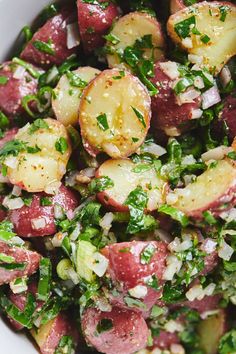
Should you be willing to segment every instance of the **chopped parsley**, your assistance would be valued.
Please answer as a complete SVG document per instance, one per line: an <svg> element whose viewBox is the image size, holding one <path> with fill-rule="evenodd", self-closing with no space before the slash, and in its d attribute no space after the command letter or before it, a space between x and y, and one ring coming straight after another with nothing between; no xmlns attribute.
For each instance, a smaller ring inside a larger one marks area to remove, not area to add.
<svg viewBox="0 0 236 354"><path fill-rule="evenodd" d="M140 260L141 264L146 264L150 263L151 259L154 254L156 250L156 247L152 244L150 243L147 247L146 246L140 255Z"/></svg>
<svg viewBox="0 0 236 354"><path fill-rule="evenodd" d="M67 140L63 137L61 137L56 141L55 146L56 150L62 154L64 154L68 149L68 145Z"/></svg>
<svg viewBox="0 0 236 354"><path fill-rule="evenodd" d="M48 42L44 42L39 40L34 41L32 44L35 48L41 52L51 55L55 55L55 52L53 43L51 39L49 39Z"/></svg>
<svg viewBox="0 0 236 354"><path fill-rule="evenodd" d="M233 160L236 160L236 152L234 151L230 152L227 154L227 158L228 157Z"/></svg>
<svg viewBox="0 0 236 354"><path fill-rule="evenodd" d="M30 127L28 131L30 135L37 131L37 130L42 129L49 129L49 125L48 124L45 120L41 119L36 119L30 126Z"/></svg>
<svg viewBox="0 0 236 354"><path fill-rule="evenodd" d="M103 36L106 40L114 45L118 44L120 42L119 38L115 35L111 33L108 34Z"/></svg>
<svg viewBox="0 0 236 354"><path fill-rule="evenodd" d="M220 6L219 8L221 16L220 15L220 20L221 22L225 22L225 20L229 10L229 7L227 6Z"/></svg>
<svg viewBox="0 0 236 354"><path fill-rule="evenodd" d="M166 205L162 205L158 210L160 212L170 216L173 219L179 222L184 227L185 227L189 224L189 220L187 216L181 211L171 206Z"/></svg>
<svg viewBox="0 0 236 354"><path fill-rule="evenodd" d="M232 353L230 354L236 353L236 330L234 329L226 333L220 340L219 346L218 351L219 349L219 354L227 354Z"/></svg>
<svg viewBox="0 0 236 354"><path fill-rule="evenodd" d="M4 129L8 127L10 122L9 121L8 117L2 112L0 110L0 129Z"/></svg>
<svg viewBox="0 0 236 354"><path fill-rule="evenodd" d="M103 177L95 178L93 179L89 186L89 188L90 192L95 193L97 193L108 189L114 187L114 183L112 179L110 177L106 176L101 176Z"/></svg>
<svg viewBox="0 0 236 354"><path fill-rule="evenodd" d="M202 42L206 44L210 41L210 37L207 35L205 34L200 37L200 38Z"/></svg>
<svg viewBox="0 0 236 354"><path fill-rule="evenodd" d="M138 119L144 127L145 129L146 127L146 122L145 122L143 114L137 109L135 107L131 106L131 107L135 114Z"/></svg>
<svg viewBox="0 0 236 354"><path fill-rule="evenodd" d="M105 1L91 0L81 0L85 3L92 4L90 5L95 5L100 6L104 11L110 4L110 2L109 1Z"/></svg>
<svg viewBox="0 0 236 354"><path fill-rule="evenodd" d="M174 28L176 33L177 33L180 38L186 38L190 35L192 24L195 28L196 23L196 19L194 15L190 17L176 24L175 24Z"/></svg>
<svg viewBox="0 0 236 354"><path fill-rule="evenodd" d="M71 86L81 88L81 89L85 88L88 84L87 82L81 79L79 75L70 71L69 70L66 74L67 77Z"/></svg>
<svg viewBox="0 0 236 354"><path fill-rule="evenodd" d="M0 85L4 85L8 82L9 78L5 76L0 76Z"/></svg>
<svg viewBox="0 0 236 354"><path fill-rule="evenodd" d="M41 197L40 200L40 205L43 206L48 206L52 205L52 200L48 197Z"/></svg>
<svg viewBox="0 0 236 354"><path fill-rule="evenodd" d="M101 114L98 116L97 116L96 120L97 118L97 123L100 129L104 131L108 130L109 128L107 117L108 116L104 113L102 114Z"/></svg>

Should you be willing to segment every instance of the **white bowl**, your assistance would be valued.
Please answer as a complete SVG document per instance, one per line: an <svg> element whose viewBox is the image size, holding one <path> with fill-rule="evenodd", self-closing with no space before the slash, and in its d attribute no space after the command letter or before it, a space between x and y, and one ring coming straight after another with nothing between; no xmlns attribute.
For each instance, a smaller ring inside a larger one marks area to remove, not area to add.
<svg viewBox="0 0 236 354"><path fill-rule="evenodd" d="M46 4L50 3L50 0L0 0L0 63L9 58L9 55L15 42L18 37L21 30L25 25L29 25L43 8ZM24 334L15 334L0 318L0 353L5 354L37 354L38 352L33 345Z"/></svg>

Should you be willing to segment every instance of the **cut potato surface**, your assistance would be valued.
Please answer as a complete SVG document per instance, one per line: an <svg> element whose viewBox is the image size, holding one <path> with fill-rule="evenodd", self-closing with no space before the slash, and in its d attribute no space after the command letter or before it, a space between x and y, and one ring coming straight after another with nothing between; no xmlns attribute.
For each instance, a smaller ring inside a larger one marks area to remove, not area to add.
<svg viewBox="0 0 236 354"><path fill-rule="evenodd" d="M58 185L66 171L66 166L71 153L71 148L69 138L66 129L62 123L50 118L41 120L43 128L38 128L32 132L33 125L27 124L26 126L19 130L15 137L15 139L27 144L26 146L38 150L37 152L32 153L27 150L22 151L15 157L9 156L4 162L7 167L7 174L11 183L19 186L29 192L40 192L44 191L49 193L49 191L54 185Z"/></svg>
<svg viewBox="0 0 236 354"><path fill-rule="evenodd" d="M222 160L217 163L216 168L210 168L197 178L195 182L190 184L181 191L181 195L179 195L178 200L174 206L188 215L197 218L201 218L203 217L202 213L207 210L212 211L215 215L223 211L222 207L226 206L229 208L235 202L236 194L236 167L227 160Z"/></svg>
<svg viewBox="0 0 236 354"><path fill-rule="evenodd" d="M171 16L168 21L167 26L168 32L175 43L180 45L190 53L203 57L203 64L218 73L229 59L236 54L236 6L227 2L210 2L203 2L184 9Z"/></svg>
<svg viewBox="0 0 236 354"><path fill-rule="evenodd" d="M81 101L79 112L79 121L85 148L89 145L90 147L88 152L91 154L92 149L101 152L105 152L110 156L115 158L126 157L135 152L144 140L150 125L151 107L150 97L147 90L139 80L128 72L120 71L116 69L104 71L93 80L84 91Z"/></svg>
<svg viewBox="0 0 236 354"><path fill-rule="evenodd" d="M52 99L52 107L56 116L57 120L64 124L65 126L78 124L78 111L82 93L87 84L97 76L100 72L99 70L89 66L87 67L81 67L76 70L72 72L72 78L67 74L63 75L54 91L56 97Z"/></svg>
<svg viewBox="0 0 236 354"><path fill-rule="evenodd" d="M97 177L107 176L114 182L114 186L111 188L99 193L98 197L101 202L115 210L120 211L128 211L128 207L124 205L125 202L128 196L137 186L141 186L146 193L147 191L148 199L147 210L151 211L156 210L161 203L164 203L166 182L157 176L155 169L151 167L149 170L135 173L135 167L137 171L138 164L133 163L130 159L118 159L116 160L108 160L100 166L97 172Z"/></svg>
<svg viewBox="0 0 236 354"><path fill-rule="evenodd" d="M163 55L164 39L161 27L157 20L149 15L141 12L134 12L126 15L119 19L114 25L110 33L110 35L114 37L116 41L113 41L112 46L116 52L123 53L124 49L129 46L133 46L136 40L139 40L146 35L151 35L152 42L153 48L146 48L144 52L144 56L147 60L153 58L155 62L160 59ZM107 56L108 64L110 68L117 67L123 67L124 69L124 64L121 63L118 54L112 54ZM109 47L111 44L109 41L107 44Z"/></svg>

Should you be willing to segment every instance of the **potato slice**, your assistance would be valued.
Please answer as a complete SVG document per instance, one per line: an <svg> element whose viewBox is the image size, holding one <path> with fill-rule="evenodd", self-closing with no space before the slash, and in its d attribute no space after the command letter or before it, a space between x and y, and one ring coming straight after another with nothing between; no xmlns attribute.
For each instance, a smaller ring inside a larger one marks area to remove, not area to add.
<svg viewBox="0 0 236 354"><path fill-rule="evenodd" d="M173 14L179 11L180 10L184 9L186 7L183 0L170 0L170 10L171 14Z"/></svg>
<svg viewBox="0 0 236 354"><path fill-rule="evenodd" d="M52 107L56 116L57 120L66 126L70 125L74 125L78 124L78 111L82 93L87 84L97 76L100 72L97 68L89 67L81 67L76 70L72 72L72 76L71 80L67 74L63 75L54 91L56 97L52 99ZM73 84L73 77L76 82L77 83Z"/></svg>
<svg viewBox="0 0 236 354"><path fill-rule="evenodd" d="M149 59L153 58L154 62L158 60L163 56L164 38L161 28L161 26L157 20L149 15L141 12L134 12L126 15L120 18L114 25L110 33L116 40L111 44L115 51L123 52L126 47L134 45L135 41L142 38L145 35L152 35L152 43L154 48L145 49L144 58ZM120 63L119 57L117 54L107 55L108 64L110 68L117 67L123 67L124 69L124 64ZM111 45L108 41L107 46Z"/></svg>
<svg viewBox="0 0 236 354"><path fill-rule="evenodd" d="M236 6L230 3L218 2L212 2L210 3L205 1L186 8L172 15L169 19L167 25L168 32L175 43L180 45L190 53L203 57L203 64L218 73L229 59L236 54Z"/></svg>
<svg viewBox="0 0 236 354"><path fill-rule="evenodd" d="M201 321L198 327L198 332L200 339L200 345L201 349L203 349L205 354L216 354L218 351L218 347L220 338L223 336L226 331L227 327L225 312L221 310L215 315L211 316L205 320Z"/></svg>
<svg viewBox="0 0 236 354"><path fill-rule="evenodd" d="M90 154L92 154L92 149L106 153L110 156L116 158L129 156L137 150L144 140L150 125L151 107L150 97L147 90L139 80L128 72L120 71L116 69L104 71L93 80L84 91L81 101L79 112L79 120L82 136L85 142L84 145Z"/></svg>
<svg viewBox="0 0 236 354"><path fill-rule="evenodd" d="M191 217L199 219L203 218L202 212L209 210L216 215L223 211L225 205L229 208L235 203L236 197L236 166L229 160L220 160L214 168L210 168L197 178L195 182L190 184L179 192L178 201L173 206L179 209Z"/></svg>
<svg viewBox="0 0 236 354"><path fill-rule="evenodd" d="M29 192L40 192L44 191L49 193L50 189L52 189L54 185L58 185L66 171L66 166L71 153L71 147L68 135L65 127L59 122L50 118L48 118L41 121L44 127L38 129L32 132L33 123L32 125L28 124L26 126L19 130L15 137L16 140L19 140L27 144L27 147L34 148L38 148L39 152L30 153L29 151L25 150L21 152L15 157L9 156L4 162L8 168L7 169L7 174L11 183L19 186Z"/></svg>
<svg viewBox="0 0 236 354"><path fill-rule="evenodd" d="M147 210L151 211L156 210L161 203L164 203L165 198L166 186L165 181L158 177L154 168L149 169L141 168L139 173L138 171L139 167L150 167L147 165L141 165L133 163L130 159L118 159L116 160L108 160L100 166L97 172L97 177L107 176L114 182L114 186L98 194L97 196L102 203L116 211L128 211L128 207L124 205L125 202L128 196L137 186L141 186L147 193L149 199L148 201Z"/></svg>

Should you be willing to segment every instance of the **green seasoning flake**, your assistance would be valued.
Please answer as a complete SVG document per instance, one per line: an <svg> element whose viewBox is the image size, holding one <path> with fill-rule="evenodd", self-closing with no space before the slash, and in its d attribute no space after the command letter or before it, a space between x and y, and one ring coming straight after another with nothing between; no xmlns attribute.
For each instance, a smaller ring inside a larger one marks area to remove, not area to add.
<svg viewBox="0 0 236 354"><path fill-rule="evenodd" d="M154 254L156 250L156 248L153 244L149 244L142 252L140 256L141 265L142 264L146 264L150 263L151 259Z"/></svg>
<svg viewBox="0 0 236 354"><path fill-rule="evenodd" d="M54 50L52 41L50 38L48 42L45 42L37 40L32 43L35 48L41 52L51 55L53 55L55 54L55 50Z"/></svg>
<svg viewBox="0 0 236 354"><path fill-rule="evenodd" d="M8 77L4 76L0 76L0 85L5 85L8 81L9 80Z"/></svg>
<svg viewBox="0 0 236 354"><path fill-rule="evenodd" d="M17 156L20 152L25 151L26 147L26 143L22 141L15 139L6 143L0 150L0 159L3 159L10 155Z"/></svg>
<svg viewBox="0 0 236 354"><path fill-rule="evenodd" d="M194 16L189 17L189 18L178 23L174 26L175 31L181 39L182 38L187 38L189 35L191 30L190 26L193 25L195 26L196 22L196 20L195 16Z"/></svg>
<svg viewBox="0 0 236 354"><path fill-rule="evenodd" d="M137 117L144 127L145 129L146 127L146 122L145 122L143 114L138 110L132 106L131 107Z"/></svg>
<svg viewBox="0 0 236 354"><path fill-rule="evenodd" d="M118 44L120 41L120 39L118 37L111 33L108 34L103 37L108 41L114 45Z"/></svg>
<svg viewBox="0 0 236 354"><path fill-rule="evenodd" d="M36 145L34 146L36 147L27 147L26 149L28 153L33 154L37 153L38 152L42 150Z"/></svg>
<svg viewBox="0 0 236 354"><path fill-rule="evenodd" d="M147 171L148 171L153 168L153 166L149 164L140 164L138 165L132 169L132 172L137 173L141 173Z"/></svg>
<svg viewBox="0 0 236 354"><path fill-rule="evenodd" d="M137 308L145 310L147 309L147 306L141 301L137 299L135 299L127 296L123 298L125 299L124 300L126 304L128 307Z"/></svg>
<svg viewBox="0 0 236 354"><path fill-rule="evenodd" d="M75 352L74 349L74 345L73 338L70 336L63 336L60 340L60 341L55 352L55 354L73 354Z"/></svg>
<svg viewBox="0 0 236 354"><path fill-rule="evenodd" d="M97 193L108 189L114 187L114 183L112 179L107 176L105 176L98 178L94 178L90 184L89 186L89 190L93 193Z"/></svg>
<svg viewBox="0 0 236 354"><path fill-rule="evenodd" d="M178 81L174 88L174 91L176 95L178 95L183 92L189 87L192 85L193 85L193 80L190 78L185 77L185 78L182 79Z"/></svg>
<svg viewBox="0 0 236 354"><path fill-rule="evenodd" d="M202 42L206 44L210 41L210 37L207 35L205 34L200 37L200 38Z"/></svg>
<svg viewBox="0 0 236 354"><path fill-rule="evenodd" d="M11 263L13 263L15 260L13 257L5 255L6 254L0 253L0 262Z"/></svg>
<svg viewBox="0 0 236 354"><path fill-rule="evenodd" d="M158 211L161 213L167 214L168 215L173 219L179 222L184 227L185 227L189 224L189 220L187 216L181 211L173 207L166 205L162 205L159 209Z"/></svg>
<svg viewBox="0 0 236 354"><path fill-rule="evenodd" d="M156 318L163 314L164 312L165 314L165 312L164 308L160 307L156 305L154 305L151 310L151 312L150 317L152 318Z"/></svg>
<svg viewBox="0 0 236 354"><path fill-rule="evenodd" d="M221 16L220 17L220 21L225 22L226 17L229 10L229 7L227 6L220 6L219 8Z"/></svg>
<svg viewBox="0 0 236 354"><path fill-rule="evenodd" d="M113 76L114 81L115 80L118 80L125 76L125 73L122 69L120 72L119 70L119 75L115 76Z"/></svg>
<svg viewBox="0 0 236 354"><path fill-rule="evenodd" d="M43 206L48 206L52 205L52 202L50 198L46 197L41 197L40 200L40 205Z"/></svg>
<svg viewBox="0 0 236 354"><path fill-rule="evenodd" d="M40 300L45 301L47 300L50 293L51 274L52 270L51 262L49 258L42 258L40 262L40 269L39 267L40 276L38 286L37 298Z"/></svg>
<svg viewBox="0 0 236 354"><path fill-rule="evenodd" d="M49 129L49 126L45 120L41 119L36 119L31 125L28 132L30 133L28 134L32 134L36 131L40 129Z"/></svg>
<svg viewBox="0 0 236 354"><path fill-rule="evenodd" d="M100 320L96 328L96 329L99 335L100 334L104 332L111 330L113 327L113 323L111 319L108 319L104 318Z"/></svg>
<svg viewBox="0 0 236 354"><path fill-rule="evenodd" d="M97 120L98 125L101 130L105 131L109 129L109 127L106 114L104 113L105 114L101 114L96 118Z"/></svg>
<svg viewBox="0 0 236 354"><path fill-rule="evenodd" d="M56 150L62 154L64 154L68 149L68 145L67 140L63 137L60 138L56 141L55 146Z"/></svg>
<svg viewBox="0 0 236 354"><path fill-rule="evenodd" d="M236 330L234 329L229 332L228 332L221 338L218 350L219 354L230 354L236 353Z"/></svg>
<svg viewBox="0 0 236 354"><path fill-rule="evenodd" d="M190 6L196 3L198 1L196 0L184 0L184 5L186 6Z"/></svg>
<svg viewBox="0 0 236 354"><path fill-rule="evenodd" d="M68 71L66 74L67 77L71 86L81 88L81 89L85 88L88 84L88 83L80 78L78 74Z"/></svg>
<svg viewBox="0 0 236 354"><path fill-rule="evenodd" d="M9 120L6 115L2 112L0 110L0 129L4 129L9 126Z"/></svg>
<svg viewBox="0 0 236 354"><path fill-rule="evenodd" d="M217 221L210 211L206 211L202 213L204 214L203 215L205 220L209 225L213 225L217 224Z"/></svg>
<svg viewBox="0 0 236 354"><path fill-rule="evenodd" d="M230 152L227 154L227 158L228 157L233 160L236 160L236 152L234 151Z"/></svg>

